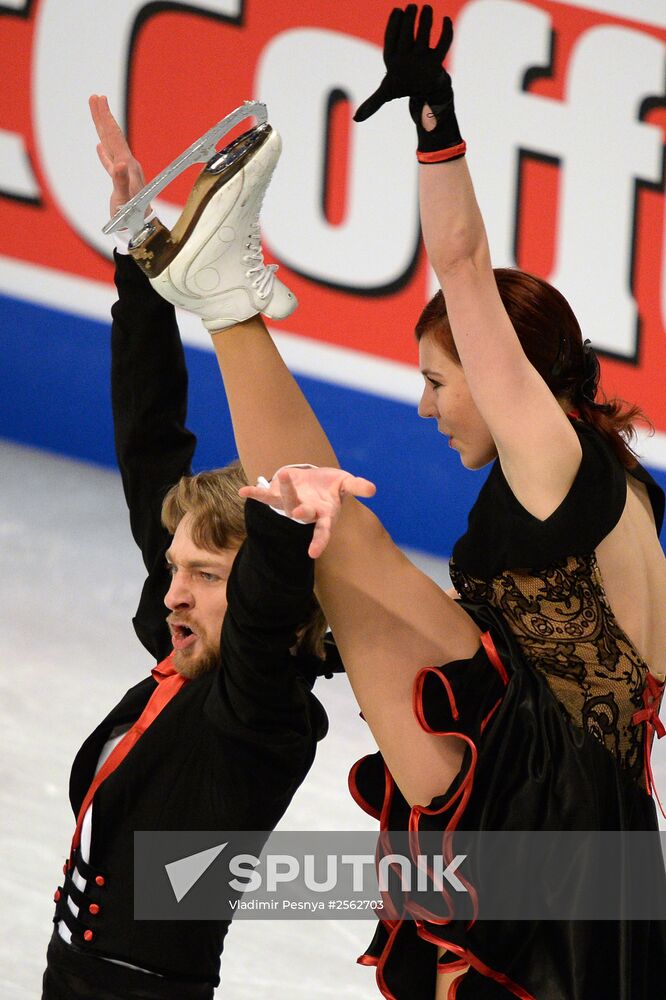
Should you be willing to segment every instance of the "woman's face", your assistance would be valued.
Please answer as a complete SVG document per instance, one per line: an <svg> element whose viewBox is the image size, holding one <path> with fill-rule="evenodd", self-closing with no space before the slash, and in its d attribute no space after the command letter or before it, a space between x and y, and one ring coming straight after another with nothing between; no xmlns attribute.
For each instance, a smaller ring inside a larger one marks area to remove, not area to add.
<svg viewBox="0 0 666 1000"><path fill-rule="evenodd" d="M421 337L419 345L420 368L426 382L418 409L419 417L436 419L438 431L449 438L448 445L459 452L462 464L469 469L480 469L496 458L497 452L493 439L470 394L462 367L428 335Z"/></svg>

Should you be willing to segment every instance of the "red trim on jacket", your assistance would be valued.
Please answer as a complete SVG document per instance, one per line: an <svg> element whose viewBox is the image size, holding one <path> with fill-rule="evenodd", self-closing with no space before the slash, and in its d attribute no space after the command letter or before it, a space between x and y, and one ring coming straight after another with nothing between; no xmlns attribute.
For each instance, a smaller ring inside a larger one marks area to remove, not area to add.
<svg viewBox="0 0 666 1000"><path fill-rule="evenodd" d="M173 665L173 652L154 669L152 673L158 683L140 716L116 746L95 776L81 804L71 845L69 864L71 864L74 853L80 843L82 826L85 815L98 789L106 779L122 762L147 729L186 682L187 678L178 673Z"/></svg>

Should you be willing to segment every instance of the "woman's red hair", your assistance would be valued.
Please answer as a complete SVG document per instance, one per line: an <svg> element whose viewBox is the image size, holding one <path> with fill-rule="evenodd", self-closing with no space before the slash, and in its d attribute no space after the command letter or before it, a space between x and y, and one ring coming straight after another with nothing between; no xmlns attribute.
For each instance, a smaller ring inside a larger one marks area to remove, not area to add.
<svg viewBox="0 0 666 1000"><path fill-rule="evenodd" d="M627 442L636 436L635 422L640 421L652 425L638 406L617 398L609 400L593 384L591 397L589 371L583 339L579 324L569 304L562 294L546 281L518 269L495 268L494 273L499 293L526 356L556 397L564 400L579 412L582 420L593 426L606 438L624 467L633 468L638 460ZM444 296L440 289L425 307L416 326L417 341L427 334L460 365L460 361L449 323Z"/></svg>

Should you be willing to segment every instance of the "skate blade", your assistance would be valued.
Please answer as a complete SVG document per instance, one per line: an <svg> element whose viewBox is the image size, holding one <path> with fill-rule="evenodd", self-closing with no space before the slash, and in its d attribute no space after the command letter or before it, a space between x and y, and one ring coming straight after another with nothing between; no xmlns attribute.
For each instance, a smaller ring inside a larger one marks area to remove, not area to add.
<svg viewBox="0 0 666 1000"><path fill-rule="evenodd" d="M241 135L228 146L213 155L200 174L194 184L181 215L171 231L155 218L142 225L141 231L129 242L129 253L149 278L155 278L170 264L190 236L203 212L213 196L241 170L269 137L272 131L270 124L262 124Z"/></svg>
<svg viewBox="0 0 666 1000"><path fill-rule="evenodd" d="M103 228L102 233L109 235L120 229L128 229L132 240L139 236L144 227L144 218L146 209L152 200L176 177L194 163L213 163L226 151L216 152L216 144L239 123L248 117L254 116L257 120L257 128L265 127L267 120L267 109L264 103L253 101L246 101L209 130L175 159L127 203L119 209Z"/></svg>

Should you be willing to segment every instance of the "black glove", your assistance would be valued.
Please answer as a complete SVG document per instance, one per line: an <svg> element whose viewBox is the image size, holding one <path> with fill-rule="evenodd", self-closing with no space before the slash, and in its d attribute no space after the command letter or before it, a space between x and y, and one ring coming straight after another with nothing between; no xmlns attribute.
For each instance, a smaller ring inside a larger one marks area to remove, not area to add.
<svg viewBox="0 0 666 1000"><path fill-rule="evenodd" d="M394 8L389 17L385 32L383 57L387 72L378 89L355 112L354 121L363 122L388 101L402 97L410 97L410 113L417 126L419 159L423 162L436 162L464 155L465 145L461 137L455 115L451 80L442 63L451 45L453 34L451 18L444 17L440 38L433 49L429 44L433 18L432 6L423 5L415 35L417 4L409 4L405 10ZM436 120L436 127L431 131L426 131L421 124L421 114L425 104L429 105Z"/></svg>

